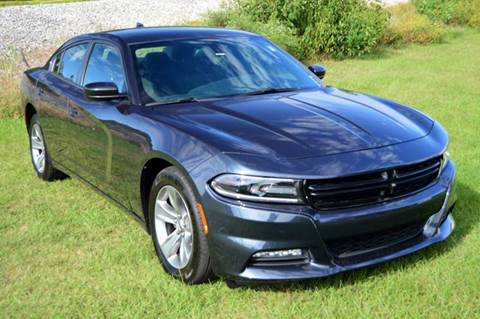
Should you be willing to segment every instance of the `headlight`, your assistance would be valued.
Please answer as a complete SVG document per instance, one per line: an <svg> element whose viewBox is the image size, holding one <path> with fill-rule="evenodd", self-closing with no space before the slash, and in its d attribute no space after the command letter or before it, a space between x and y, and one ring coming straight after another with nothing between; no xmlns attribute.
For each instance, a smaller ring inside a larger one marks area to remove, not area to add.
<svg viewBox="0 0 480 319"><path fill-rule="evenodd" d="M442 157L441 168L441 172L445 168L448 163L450 159L450 154L447 149L443 154Z"/></svg>
<svg viewBox="0 0 480 319"><path fill-rule="evenodd" d="M242 200L261 202L282 203L302 203L303 201L301 194L301 181L289 179L269 178L249 176L230 174L224 174L217 177L211 181L211 186L217 193L226 197Z"/></svg>

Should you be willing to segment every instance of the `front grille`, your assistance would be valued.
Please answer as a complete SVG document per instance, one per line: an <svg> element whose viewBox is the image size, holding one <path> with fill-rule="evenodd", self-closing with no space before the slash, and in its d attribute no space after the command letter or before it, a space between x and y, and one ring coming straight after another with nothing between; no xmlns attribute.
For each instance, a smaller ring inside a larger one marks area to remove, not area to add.
<svg viewBox="0 0 480 319"><path fill-rule="evenodd" d="M345 238L328 240L325 243L328 249L335 259L338 264L351 264L358 263L387 255L408 247L421 240L423 228L426 221L420 221L411 224L380 231L379 232Z"/></svg>
<svg viewBox="0 0 480 319"><path fill-rule="evenodd" d="M413 193L423 189L432 184L438 176L442 161L441 157L437 157L420 163L386 170L346 177L318 180L307 180L305 184L305 193L311 206L317 210L327 210L353 207L383 202Z"/></svg>

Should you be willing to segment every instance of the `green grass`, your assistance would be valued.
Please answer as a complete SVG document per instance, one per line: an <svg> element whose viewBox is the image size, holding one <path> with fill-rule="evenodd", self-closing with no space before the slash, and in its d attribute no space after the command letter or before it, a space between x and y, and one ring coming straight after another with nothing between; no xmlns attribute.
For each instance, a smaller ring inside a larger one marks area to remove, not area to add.
<svg viewBox="0 0 480 319"><path fill-rule="evenodd" d="M78 2L83 1L92 1L90 0L0 0L0 7L12 6L23 5L32 5L43 4L62 3Z"/></svg>
<svg viewBox="0 0 480 319"><path fill-rule="evenodd" d="M221 280L191 288L167 276L159 265L150 240L137 224L108 202L76 180L45 183L35 177L29 161L27 139L22 120L0 120L0 273L0 317L147 317L180 318L192 317L215 318L321 318L325 317L374 318L378 317L399 318L424 317L471 318L480 316L480 150L479 146L480 101L480 32L461 31L446 43L429 46L414 46L362 59L326 62L328 69L326 81L330 84L392 98L415 106L437 119L448 129L451 139L451 151L458 167L459 201L454 214L458 225L452 237L445 242L410 256L379 266L310 282L229 290Z"/></svg>

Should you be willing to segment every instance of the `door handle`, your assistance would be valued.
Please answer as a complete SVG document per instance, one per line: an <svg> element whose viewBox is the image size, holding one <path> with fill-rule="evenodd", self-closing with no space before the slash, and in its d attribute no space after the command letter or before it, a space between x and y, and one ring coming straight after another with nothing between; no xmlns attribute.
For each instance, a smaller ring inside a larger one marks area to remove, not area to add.
<svg viewBox="0 0 480 319"><path fill-rule="evenodd" d="M40 96L44 96L45 95L45 91L44 90L40 88L38 92L39 97Z"/></svg>

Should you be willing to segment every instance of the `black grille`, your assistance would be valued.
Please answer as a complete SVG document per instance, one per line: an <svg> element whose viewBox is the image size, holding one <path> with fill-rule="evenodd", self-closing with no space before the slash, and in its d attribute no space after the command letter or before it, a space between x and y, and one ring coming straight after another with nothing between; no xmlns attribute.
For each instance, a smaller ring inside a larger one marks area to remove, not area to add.
<svg viewBox="0 0 480 319"><path fill-rule="evenodd" d="M386 255L413 245L421 239L423 228L426 221L421 221L407 225L358 236L339 239L333 239L325 242L329 250L334 256L338 264L350 264L357 263Z"/></svg>
<svg viewBox="0 0 480 319"><path fill-rule="evenodd" d="M322 210L346 208L378 203L413 193L425 188L434 182L438 176L441 165L441 157L437 157L417 164L399 167L382 171L340 178L319 180L308 180L305 184L305 192L310 203L313 208L318 210Z"/></svg>

